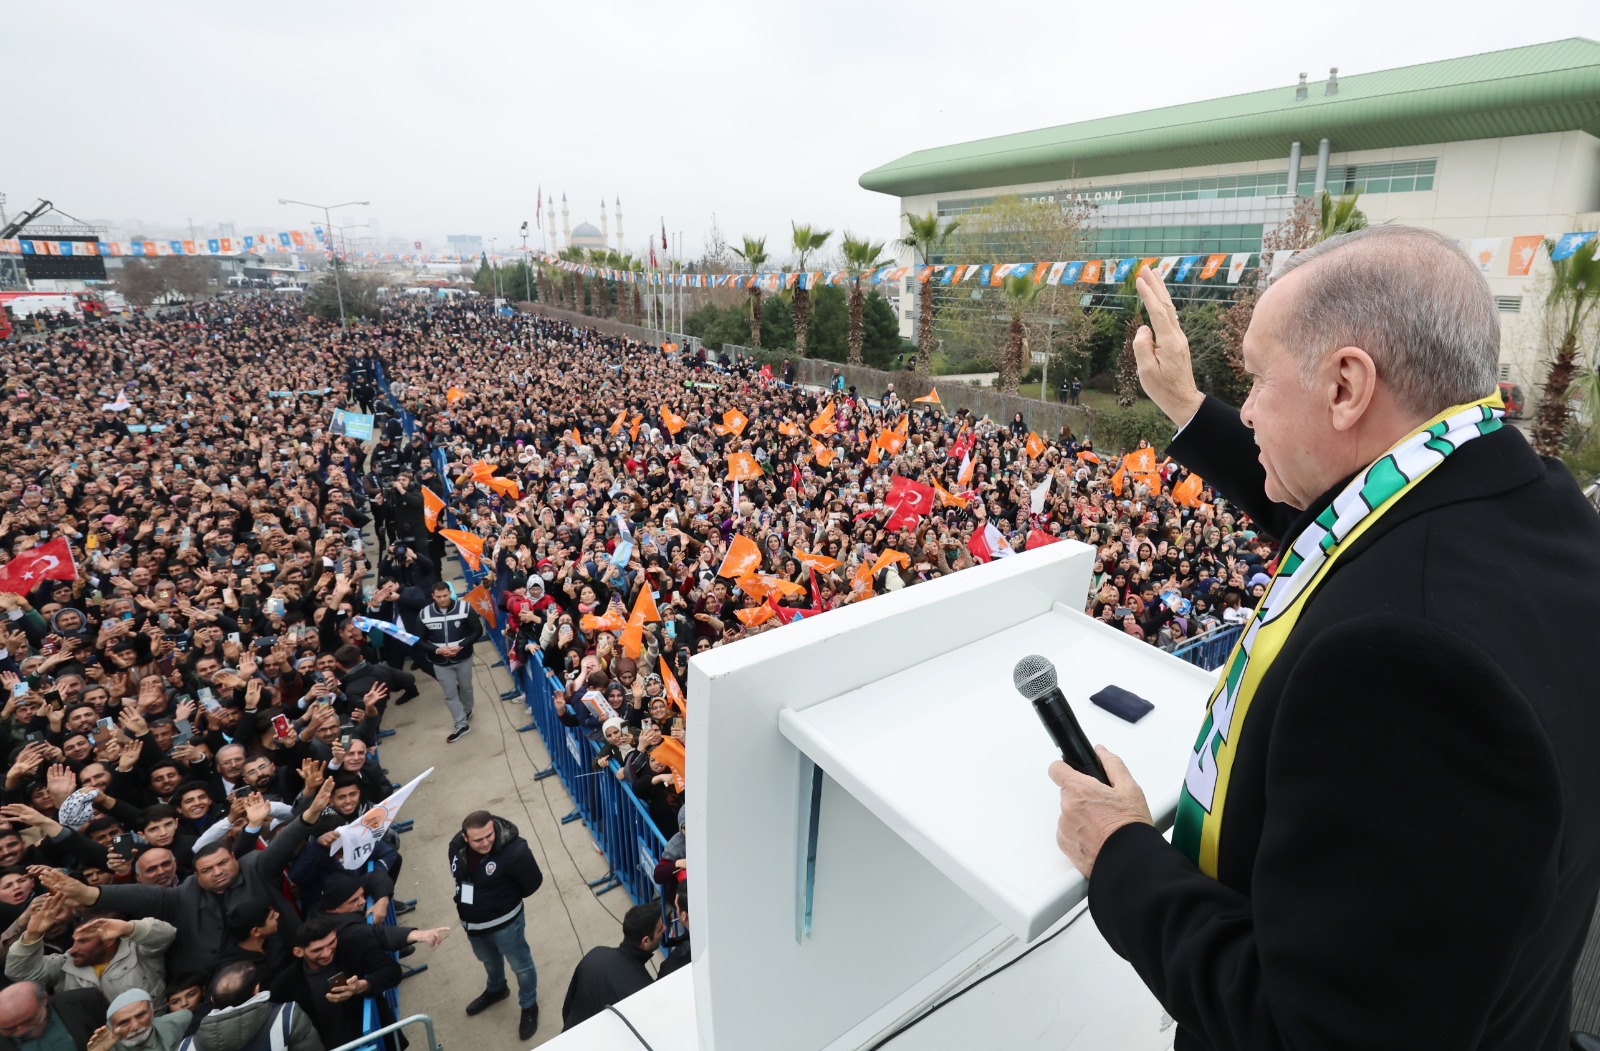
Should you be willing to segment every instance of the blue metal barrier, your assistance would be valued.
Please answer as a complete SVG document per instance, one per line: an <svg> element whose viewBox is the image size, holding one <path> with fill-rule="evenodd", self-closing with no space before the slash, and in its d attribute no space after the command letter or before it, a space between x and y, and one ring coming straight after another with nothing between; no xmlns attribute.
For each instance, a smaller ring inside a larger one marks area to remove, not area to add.
<svg viewBox="0 0 1600 1051"><path fill-rule="evenodd" d="M1242 625L1230 625L1217 628L1197 636L1172 651L1174 656L1207 670L1216 670L1226 661L1242 630Z"/></svg>

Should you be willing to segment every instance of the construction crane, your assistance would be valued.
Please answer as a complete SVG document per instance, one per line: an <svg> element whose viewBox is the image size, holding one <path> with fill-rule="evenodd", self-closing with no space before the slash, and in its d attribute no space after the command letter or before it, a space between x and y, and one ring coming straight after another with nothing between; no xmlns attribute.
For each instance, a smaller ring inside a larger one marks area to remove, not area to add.
<svg viewBox="0 0 1600 1051"><path fill-rule="evenodd" d="M41 199L35 207L19 216L14 220L0 228L0 239L12 238L29 223L43 214L52 210L54 206L51 201Z"/></svg>

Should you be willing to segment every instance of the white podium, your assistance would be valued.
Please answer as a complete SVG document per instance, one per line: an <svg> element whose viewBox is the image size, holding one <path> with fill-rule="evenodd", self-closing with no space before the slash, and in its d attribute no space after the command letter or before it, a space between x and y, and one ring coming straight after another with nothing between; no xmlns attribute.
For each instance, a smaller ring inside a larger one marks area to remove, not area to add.
<svg viewBox="0 0 1600 1051"><path fill-rule="evenodd" d="M653 1047L712 1051L864 1049L883 1044L888 1050L1024 1047L1163 1051L1173 1043L1171 1024L1128 966L1111 954L1086 912L1084 882L1053 844L1058 794L1044 772L1057 753L1029 704L1011 685L1014 662L1032 652L1050 658L1085 733L1120 754L1144 789L1158 824L1167 829L1213 676L1083 615L1094 552L1070 540L835 611L693 658L689 678L688 858L694 962L685 972L619 1006ZM607 1013L550 1045L571 1051L639 1046L616 1017ZM1089 703L1088 696L1112 683L1156 704L1138 724L1128 724Z"/></svg>

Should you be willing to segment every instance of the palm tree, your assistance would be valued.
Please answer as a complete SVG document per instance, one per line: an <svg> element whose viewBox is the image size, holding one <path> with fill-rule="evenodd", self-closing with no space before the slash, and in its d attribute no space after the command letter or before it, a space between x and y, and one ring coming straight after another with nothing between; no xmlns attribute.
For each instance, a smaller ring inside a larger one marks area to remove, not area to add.
<svg viewBox="0 0 1600 1051"><path fill-rule="evenodd" d="M1139 328L1144 322L1143 304L1137 290L1136 280L1139 267L1135 266L1125 278L1114 297L1116 302L1115 309L1122 314L1123 346L1118 359L1115 385L1118 407L1125 409L1130 408L1136 402L1140 389L1134 340Z"/></svg>
<svg viewBox="0 0 1600 1051"><path fill-rule="evenodd" d="M765 238L754 238L747 235L742 238L743 247L730 249L748 264L753 274L759 271L759 267L767 262L769 257L765 250ZM761 290L757 281L752 281L748 291L749 293L751 346L756 349L760 349L761 305Z"/></svg>
<svg viewBox="0 0 1600 1051"><path fill-rule="evenodd" d="M999 363L999 388L1006 393L1017 393L1021 375L1026 371L1024 367L1024 333L1023 314L1036 298L1041 287L1028 276L1003 278L1002 288L1010 313L1007 344Z"/></svg>
<svg viewBox="0 0 1600 1051"><path fill-rule="evenodd" d="M851 271L852 285L849 299L848 328L849 365L862 365L863 358L864 327L863 323L864 295L861 288L861 279L863 275L884 265L886 261L881 258L886 247L885 243L856 238L847 232L843 235L842 248L847 267Z"/></svg>
<svg viewBox="0 0 1600 1051"><path fill-rule="evenodd" d="M1556 346L1544 383L1532 430L1533 444L1542 456L1559 456L1564 449L1572 417L1571 392L1577 375L1579 343L1592 313L1600 302L1600 238L1592 238L1575 253L1564 260L1552 260L1551 285L1545 301L1547 316L1553 320ZM1554 242L1546 241L1546 250L1553 250Z"/></svg>
<svg viewBox="0 0 1600 1051"><path fill-rule="evenodd" d="M797 256L796 269L801 273L793 292L793 319L795 334L795 346L797 357L806 357L808 331L810 322L809 290L805 284L808 258L810 254L823 248L832 235L833 230L814 230L810 224L797 224L792 221L792 246Z"/></svg>
<svg viewBox="0 0 1600 1051"><path fill-rule="evenodd" d="M1324 240L1335 235L1351 232L1365 228L1368 224L1366 216L1357 206L1359 192L1334 199L1325 189L1321 194L1320 209L1320 230L1318 240Z"/></svg>
<svg viewBox="0 0 1600 1051"><path fill-rule="evenodd" d="M930 264L933 255L939 252L960 226L959 220L953 220L941 227L936 209L920 216L904 213L908 226L908 234L899 240L899 245L912 250L920 265ZM936 344L934 324L934 290L933 281L919 282L919 313L917 331L918 350L916 370L920 377L930 376L934 349Z"/></svg>

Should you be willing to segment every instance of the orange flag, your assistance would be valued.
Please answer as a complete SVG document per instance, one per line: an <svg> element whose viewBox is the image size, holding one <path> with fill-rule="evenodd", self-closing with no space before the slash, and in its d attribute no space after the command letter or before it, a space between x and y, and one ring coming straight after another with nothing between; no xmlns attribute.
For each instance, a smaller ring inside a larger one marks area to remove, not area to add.
<svg viewBox="0 0 1600 1051"><path fill-rule="evenodd" d="M623 409L608 428L609 433L614 436L619 434L626 417L626 410Z"/></svg>
<svg viewBox="0 0 1600 1051"><path fill-rule="evenodd" d="M840 561L824 555L808 553L796 548L793 553L797 561L809 568L825 573L833 570L839 567Z"/></svg>
<svg viewBox="0 0 1600 1051"><path fill-rule="evenodd" d="M743 413L736 409L730 409L723 414L723 426L727 433L731 433L736 436L742 436L742 432L748 424L749 418Z"/></svg>
<svg viewBox="0 0 1600 1051"><path fill-rule="evenodd" d="M813 438L811 442L814 456L819 466L826 467L830 465L837 454L837 450L830 448Z"/></svg>
<svg viewBox="0 0 1600 1051"><path fill-rule="evenodd" d="M670 666L663 656L659 659L660 672L667 698L680 712L686 711L686 699L682 689Z"/></svg>
<svg viewBox="0 0 1600 1051"><path fill-rule="evenodd" d="M737 586L742 590L760 600L765 600L769 595L776 593L782 596L804 596L808 590L800 585L769 574L750 574L736 579Z"/></svg>
<svg viewBox="0 0 1600 1051"><path fill-rule="evenodd" d="M1119 497L1122 495L1126 470L1125 466L1119 466L1113 474L1111 478L1111 487L1115 495Z"/></svg>
<svg viewBox="0 0 1600 1051"><path fill-rule="evenodd" d="M425 524L428 531L432 532L437 531L439 517L446 507L445 502L427 487L423 485L420 489L422 499Z"/></svg>
<svg viewBox="0 0 1600 1051"><path fill-rule="evenodd" d="M904 412L900 418L894 426L893 430L897 433L903 436L908 435L909 429L909 414Z"/></svg>
<svg viewBox="0 0 1600 1051"><path fill-rule="evenodd" d="M1035 432L1029 432L1025 446L1026 455L1035 459L1043 455L1046 450L1046 444Z"/></svg>
<svg viewBox="0 0 1600 1051"><path fill-rule="evenodd" d="M780 434L787 437L799 436L801 432L798 424L787 420L779 422L777 429Z"/></svg>
<svg viewBox="0 0 1600 1051"><path fill-rule="evenodd" d="M675 435L685 427L686 421L674 413L668 405L664 404L661 408L661 415L664 425L671 435Z"/></svg>
<svg viewBox="0 0 1600 1051"><path fill-rule="evenodd" d="M632 660L639 660L643 651L643 623L631 616L620 634L620 642L625 656Z"/></svg>
<svg viewBox="0 0 1600 1051"><path fill-rule="evenodd" d="M755 542L742 533L733 537L727 554L717 572L717 576L732 579L736 579L754 572L761 565L761 554Z"/></svg>
<svg viewBox="0 0 1600 1051"><path fill-rule="evenodd" d="M971 484L975 468L975 463L969 452L964 458L957 475L957 482L958 486L965 487Z"/></svg>
<svg viewBox="0 0 1600 1051"><path fill-rule="evenodd" d="M830 401L820 414L810 422L809 428L813 434L833 433L836 429L835 410L834 403Z"/></svg>
<svg viewBox="0 0 1600 1051"><path fill-rule="evenodd" d="M568 435L569 438L575 446L580 446L584 444L581 434L577 428L573 426Z"/></svg>
<svg viewBox="0 0 1600 1051"><path fill-rule="evenodd" d="M875 577L877 573L891 565L897 563L904 567L909 565L909 555L893 549L886 549L872 564L870 576Z"/></svg>
<svg viewBox="0 0 1600 1051"><path fill-rule="evenodd" d="M498 627L497 611L494 606L491 594L485 584L481 583L464 596L467 603L483 620L486 626L491 630Z"/></svg>
<svg viewBox="0 0 1600 1051"><path fill-rule="evenodd" d="M874 573L870 564L862 562L851 577L850 586L852 591L861 593L862 597L868 597L876 594L872 585Z"/></svg>
<svg viewBox="0 0 1600 1051"><path fill-rule="evenodd" d="M1172 491L1172 496L1175 502L1181 505L1191 507L1198 507L1200 494L1203 488L1203 480L1199 475L1191 473L1188 477L1174 487Z"/></svg>
<svg viewBox="0 0 1600 1051"><path fill-rule="evenodd" d="M914 399L912 403L929 403L939 405L943 405L938 395L937 388L933 387L928 395Z"/></svg>
<svg viewBox="0 0 1600 1051"><path fill-rule="evenodd" d="M602 616L591 614L584 614L580 620L580 627L584 632L592 634L599 632L623 630L626 626L625 621L619 616L614 613L608 613Z"/></svg>
<svg viewBox="0 0 1600 1051"><path fill-rule="evenodd" d="M495 466L485 461L476 461L469 465L469 469L475 481L485 481L494 474Z"/></svg>
<svg viewBox="0 0 1600 1051"><path fill-rule="evenodd" d="M448 387L446 395L448 405L453 405L462 398L466 397L466 393L455 386Z"/></svg>
<svg viewBox="0 0 1600 1051"><path fill-rule="evenodd" d="M475 572L481 568L483 546L482 538L464 531L451 529L442 529L437 532L455 544L468 566Z"/></svg>
<svg viewBox="0 0 1600 1051"><path fill-rule="evenodd" d="M507 478L492 477L485 480L486 484L493 490L512 500L520 499L520 487L515 479Z"/></svg>
<svg viewBox="0 0 1600 1051"><path fill-rule="evenodd" d="M680 793L685 787L686 761L683 744L674 737L667 735L651 753L652 757L657 759L672 770L675 776L675 786Z"/></svg>
<svg viewBox="0 0 1600 1051"><path fill-rule="evenodd" d="M636 620L640 623L659 622L661 619L658 607L651 590L647 585L641 588L630 616L630 620Z"/></svg>
<svg viewBox="0 0 1600 1051"><path fill-rule="evenodd" d="M1076 459L1090 463L1099 464L1101 461L1097 454L1089 450L1084 450L1076 454Z"/></svg>
<svg viewBox="0 0 1600 1051"><path fill-rule="evenodd" d="M763 604L747 609L742 608L735 611L736 617L748 627L757 627L776 616L775 611L769 606Z"/></svg>
<svg viewBox="0 0 1600 1051"><path fill-rule="evenodd" d="M762 476L764 472L752 454L744 452L736 452L729 455L727 479L736 482L746 482Z"/></svg>
<svg viewBox="0 0 1600 1051"><path fill-rule="evenodd" d="M875 439L875 444L891 455L899 454L906 444L907 438L906 434L896 429L891 429L880 432Z"/></svg>
<svg viewBox="0 0 1600 1051"><path fill-rule="evenodd" d="M640 427L643 421L643 416L639 415L633 419L629 427L630 439L637 442Z"/></svg>
<svg viewBox="0 0 1600 1051"><path fill-rule="evenodd" d="M867 465L875 465L881 460L879 441L875 438L871 444L866 459Z"/></svg>
<svg viewBox="0 0 1600 1051"><path fill-rule="evenodd" d="M940 500L942 506L961 508L965 507L966 501L947 490L935 479L930 479L933 489Z"/></svg>

